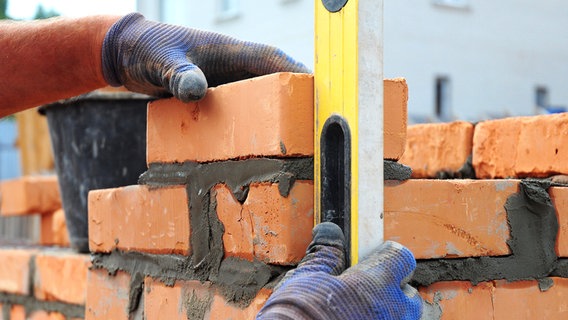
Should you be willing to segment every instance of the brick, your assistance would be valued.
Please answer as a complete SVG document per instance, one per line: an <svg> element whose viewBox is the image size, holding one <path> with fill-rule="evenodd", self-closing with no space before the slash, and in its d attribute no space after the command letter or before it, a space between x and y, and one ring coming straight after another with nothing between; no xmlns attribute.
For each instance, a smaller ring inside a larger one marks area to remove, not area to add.
<svg viewBox="0 0 568 320"><path fill-rule="evenodd" d="M245 320L254 319L256 315L265 304L272 292L271 290L262 288L250 304L249 306L242 308L231 303L229 303L217 292L214 296L212 305L210 309L210 314L206 315L205 319L220 319Z"/></svg>
<svg viewBox="0 0 568 320"><path fill-rule="evenodd" d="M0 183L0 215L7 215L39 214L52 212L62 207L60 198L58 182L56 176L27 176L21 178L4 181Z"/></svg>
<svg viewBox="0 0 568 320"><path fill-rule="evenodd" d="M91 264L89 255L71 253L58 251L48 252L44 251L36 256L35 263L34 290L35 297L39 300L52 301L56 301L74 304L85 304L86 300L87 278L88 269Z"/></svg>
<svg viewBox="0 0 568 320"><path fill-rule="evenodd" d="M435 283L428 287L419 289L420 294L426 303L434 306L441 315L440 320L448 319L461 319L465 320L472 319L501 319L499 318L493 318L492 294L493 286L491 282L481 283L475 286L467 281L448 281Z"/></svg>
<svg viewBox="0 0 568 320"><path fill-rule="evenodd" d="M63 209L59 209L51 213L43 214L41 217L41 221L40 244L46 246L51 246L55 245L64 247L68 247L70 243L68 233L66 226L65 215Z"/></svg>
<svg viewBox="0 0 568 320"><path fill-rule="evenodd" d="M58 312L48 312L41 310L37 310L39 311L35 311L26 319L31 320L66 320L67 318L62 314Z"/></svg>
<svg viewBox="0 0 568 320"><path fill-rule="evenodd" d="M263 183L257 183L251 184L246 201L241 205L234 199L226 187L216 187L217 195L217 210L219 218L226 228L223 238L225 245L225 252L227 256L238 256L242 258L251 260L252 255L264 262L274 264L288 265L295 264L301 260L311 239L311 233L313 226L313 181L296 181L287 197L282 197L279 192L277 184Z"/></svg>
<svg viewBox="0 0 568 320"><path fill-rule="evenodd" d="M128 307L130 288L130 275L126 273L118 271L115 276L111 276L105 270L89 270L88 274L87 301L85 311L85 320L98 319L129 320Z"/></svg>
<svg viewBox="0 0 568 320"><path fill-rule="evenodd" d="M412 178L431 178L436 177L437 172L444 171L457 172L463 165L472 152L472 148L474 127L471 123L460 121L448 123L421 124L409 126L407 131L406 146L404 153L399 162L412 167Z"/></svg>
<svg viewBox="0 0 568 320"><path fill-rule="evenodd" d="M568 257L568 188L564 187L552 187L548 190L552 201L555 207L558 220L559 226L558 234L556 244L556 252L559 257Z"/></svg>
<svg viewBox="0 0 568 320"><path fill-rule="evenodd" d="M473 157L473 164L478 178L527 177L545 177L555 174L568 174L568 164L565 160L568 155L568 136L565 129L568 124L568 114L560 114L525 117L516 117L482 122L477 124L474 134Z"/></svg>
<svg viewBox="0 0 568 320"><path fill-rule="evenodd" d="M146 319L196 319L200 312L202 316L209 308L211 303L211 297L213 290L209 283L201 283L198 281L177 281L173 287L167 286L161 282L146 278L144 285L144 314Z"/></svg>
<svg viewBox="0 0 568 320"><path fill-rule="evenodd" d="M204 99L198 102L185 104L175 99L158 100L149 104L148 111L148 128L147 159L148 163L161 162L208 161L258 156L304 156L313 154L313 80L311 75L303 74L279 73L236 82L209 89Z"/></svg>
<svg viewBox="0 0 568 320"><path fill-rule="evenodd" d="M13 305L10 309L10 319L8 320L26 320L26 311L23 305ZM7 320L9 319L4 319Z"/></svg>
<svg viewBox="0 0 568 320"><path fill-rule="evenodd" d="M436 283L426 288L420 288L420 294L427 303L433 305L441 314L439 319L498 319L503 320L534 319L566 319L568 315L568 308L565 297L568 293L568 278L551 278L552 286L545 290L541 290L537 281L522 281L510 282L503 280L481 283L475 286L468 282L458 281L449 281Z"/></svg>
<svg viewBox="0 0 568 320"><path fill-rule="evenodd" d="M386 181L384 195L385 239L397 241L408 247L418 259L426 259L446 257L498 256L511 254L506 242L509 237L509 232L504 205L508 197L519 190L519 181L515 180L409 180L405 182Z"/></svg>
<svg viewBox="0 0 568 320"><path fill-rule="evenodd" d="M89 193L89 243L91 251L100 252L109 252L116 248L126 251L140 251L159 254L190 254L190 237L189 210L187 194L184 186L177 186L165 188L153 189L143 185L138 185L112 189L96 190Z"/></svg>
<svg viewBox="0 0 568 320"><path fill-rule="evenodd" d="M393 79L384 79L384 124L383 128L384 132L384 139L383 154L384 159L399 160L405 151L407 135L407 117L408 87L405 78L397 78Z"/></svg>
<svg viewBox="0 0 568 320"><path fill-rule="evenodd" d="M26 295L30 294L30 262L36 251L32 250L4 249L0 249L0 270L0 291L13 294Z"/></svg>
<svg viewBox="0 0 568 320"><path fill-rule="evenodd" d="M495 289L493 297L494 308L495 310L494 319L514 320L523 319L568 319L568 304L566 300L568 293L568 279L564 278L551 278L554 285L544 292L540 290L539 285L537 281L522 281L509 283L503 280L495 281Z"/></svg>

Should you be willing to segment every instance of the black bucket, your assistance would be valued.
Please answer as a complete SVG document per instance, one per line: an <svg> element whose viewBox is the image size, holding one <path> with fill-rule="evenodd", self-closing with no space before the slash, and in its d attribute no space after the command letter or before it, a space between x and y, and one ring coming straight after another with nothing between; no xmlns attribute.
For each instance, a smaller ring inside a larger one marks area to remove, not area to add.
<svg viewBox="0 0 568 320"><path fill-rule="evenodd" d="M92 190L119 187L136 184L140 175L146 170L146 138L147 104L150 100L149 96L125 92L95 92L42 107L39 111L46 115L53 149L55 164L71 245L77 252L89 252L88 231L88 216L87 209L88 192Z"/></svg>

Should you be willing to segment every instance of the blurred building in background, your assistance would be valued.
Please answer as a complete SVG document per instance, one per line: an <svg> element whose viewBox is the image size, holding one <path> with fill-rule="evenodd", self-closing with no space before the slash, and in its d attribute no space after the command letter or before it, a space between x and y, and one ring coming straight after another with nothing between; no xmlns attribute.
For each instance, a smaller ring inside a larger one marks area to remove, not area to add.
<svg viewBox="0 0 568 320"><path fill-rule="evenodd" d="M568 101L568 2L561 0L540 1L518 0L484 1L480 0L409 0L405 1L385 1L384 42L384 77L406 77L409 87L409 123L460 120L476 121L512 116L564 111ZM220 32L243 39L275 45L309 66L313 66L314 0L220 0L210 1L188 0L137 0L137 10L150 19Z"/></svg>

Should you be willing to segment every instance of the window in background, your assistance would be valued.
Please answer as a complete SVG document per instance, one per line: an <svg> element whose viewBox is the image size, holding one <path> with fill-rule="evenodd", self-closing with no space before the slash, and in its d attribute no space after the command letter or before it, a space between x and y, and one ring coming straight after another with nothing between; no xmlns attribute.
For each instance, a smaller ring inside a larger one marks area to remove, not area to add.
<svg viewBox="0 0 568 320"><path fill-rule="evenodd" d="M451 83L449 77L444 76L440 76L435 79L435 114L439 119L443 121L447 121L451 120Z"/></svg>
<svg viewBox="0 0 568 320"><path fill-rule="evenodd" d="M548 89L545 87L540 86L535 88L535 103L537 107L543 108L547 108L549 105L549 96Z"/></svg>

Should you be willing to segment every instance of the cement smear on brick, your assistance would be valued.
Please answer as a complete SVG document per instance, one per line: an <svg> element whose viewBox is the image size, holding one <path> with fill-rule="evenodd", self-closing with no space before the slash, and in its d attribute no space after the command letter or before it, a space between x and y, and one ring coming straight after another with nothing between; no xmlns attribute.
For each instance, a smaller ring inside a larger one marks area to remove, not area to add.
<svg viewBox="0 0 568 320"><path fill-rule="evenodd" d="M397 180L401 181L408 180L411 176L412 172L411 168L402 164L392 161L388 160L384 160L384 180Z"/></svg>
<svg viewBox="0 0 568 320"><path fill-rule="evenodd" d="M231 258L223 259L224 249L222 239L224 227L218 218L216 210L216 199L213 187L218 184L226 184L237 200L243 203L248 196L249 184L257 182L278 183L280 196L287 197L296 180L313 180L313 158L271 159L263 158L238 161L228 161L208 163L158 164L151 164L149 170L141 176L140 183L156 188L174 185L186 185L191 223L191 256L141 254L137 252L125 252L115 251L110 254L94 254L93 259L93 267L103 268L114 274L119 269L132 275L140 274L158 279L168 285L173 285L177 279L208 281L218 286L227 301L235 302L243 306L249 304L261 288L285 270L281 267L268 265L258 261L247 261ZM137 305L140 294L133 294L129 305Z"/></svg>
<svg viewBox="0 0 568 320"><path fill-rule="evenodd" d="M488 280L505 279L509 281L542 279L552 274L557 268L558 261L555 250L555 244L559 226L555 210L547 190L551 182L536 180L525 180L521 182L519 193L510 196L505 205L510 232L510 238L507 243L511 250L512 254L505 257L487 257L456 259L420 260L411 283L416 286L427 286L437 281L468 280L475 284Z"/></svg>
<svg viewBox="0 0 568 320"><path fill-rule="evenodd" d="M16 305L22 305L26 311L26 315L29 315L36 311L57 312L62 314L70 319L75 318L83 319L85 316L85 306L83 305L70 304L61 302L49 301L41 301L37 300L32 296L13 295L4 293L0 293L0 302L3 306L4 319L11 319L9 317L11 306Z"/></svg>

